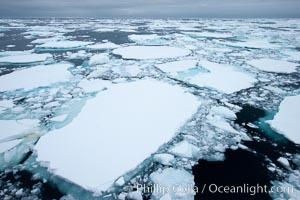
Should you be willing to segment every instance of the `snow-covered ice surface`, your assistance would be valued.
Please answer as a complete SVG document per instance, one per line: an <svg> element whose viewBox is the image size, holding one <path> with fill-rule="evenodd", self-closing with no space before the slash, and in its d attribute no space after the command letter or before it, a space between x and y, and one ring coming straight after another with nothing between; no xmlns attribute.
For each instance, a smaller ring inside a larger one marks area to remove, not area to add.
<svg viewBox="0 0 300 200"><path fill-rule="evenodd" d="M274 199L297 199L300 189L300 156L298 126L298 106L300 90L300 36L300 21L296 19L184 19L180 20L112 19L0 19L0 199L47 199L44 194L54 194L51 190L44 192L47 182L62 192L65 198L84 199L192 199L196 193L181 194L172 192L166 194L132 189L139 183L149 187L155 183L169 187L174 184L195 186L193 168L199 161L224 161L227 150L245 149L257 157L263 157L262 165L271 173L265 175L273 186L292 186L295 192L291 194L269 194ZM25 171L33 175L25 180L41 181L30 188L25 188L17 177Z"/></svg>
<svg viewBox="0 0 300 200"><path fill-rule="evenodd" d="M280 60L266 59L261 59L257 60L254 60L247 62L248 64L258 68L258 69L269 72L285 73L289 73L296 72L297 66L299 66L299 64L297 63L293 63L285 61Z"/></svg>
<svg viewBox="0 0 300 200"><path fill-rule="evenodd" d="M38 157L37 161L49 161L50 168L54 169L56 174L66 178L88 189L99 189L106 190L118 176L128 171L133 169L142 161L153 153L162 145L173 137L177 130L189 118L194 114L200 104L195 96L184 92L181 88L152 80L142 80L136 82L110 86L108 90L99 93L94 99L88 100L79 115L74 119L70 125L46 135L41 138L36 147ZM50 151L48 149L55 145L55 149ZM116 156L114 159L110 159L112 155ZM108 162L103 163L104 159Z"/></svg>
<svg viewBox="0 0 300 200"><path fill-rule="evenodd" d="M298 96L293 96L287 97L281 102L278 113L275 115L274 119L268 122L271 126L273 128L279 132L285 135L294 142L298 144L300 144L300 136L299 132L300 126L299 122L300 116L300 95L296 95Z"/></svg>
<svg viewBox="0 0 300 200"><path fill-rule="evenodd" d="M22 55L8 56L0 57L0 65L15 64L25 64L23 65L29 64L33 64L42 62L47 60L48 59L52 58L52 55L47 53L48 54L34 54Z"/></svg>
<svg viewBox="0 0 300 200"><path fill-rule="evenodd" d="M0 91L5 91L21 89L28 90L33 89L39 87L48 86L54 83L59 82L67 81L72 77L71 73L67 69L73 65L65 62L60 64L42 65L36 66L29 68L15 71L9 74L4 75L0 77Z"/></svg>

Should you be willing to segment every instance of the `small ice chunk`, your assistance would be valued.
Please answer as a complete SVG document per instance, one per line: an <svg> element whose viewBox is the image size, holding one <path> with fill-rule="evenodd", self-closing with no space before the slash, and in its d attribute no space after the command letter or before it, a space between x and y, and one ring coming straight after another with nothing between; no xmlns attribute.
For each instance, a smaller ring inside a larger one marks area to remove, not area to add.
<svg viewBox="0 0 300 200"><path fill-rule="evenodd" d="M174 156L170 154L162 153L164 154L155 154L153 157L153 158L155 161L160 163L164 165L172 165L172 163L174 160Z"/></svg>
<svg viewBox="0 0 300 200"><path fill-rule="evenodd" d="M178 199L193 200L194 198L195 193L194 188L194 176L188 172L182 169L167 168L162 171L153 172L150 176L151 181L157 186L153 193L154 199L159 199L167 194L169 194L172 200L173 199Z"/></svg>
<svg viewBox="0 0 300 200"><path fill-rule="evenodd" d="M276 160L284 166L288 168L290 167L289 161L285 158L283 157L281 157Z"/></svg>
<svg viewBox="0 0 300 200"><path fill-rule="evenodd" d="M50 58L52 58L52 55L48 53L44 53L46 54L36 54L18 55L14 55L2 57L0 57L0 65L15 64L28 64L37 63L45 61Z"/></svg>
<svg viewBox="0 0 300 200"><path fill-rule="evenodd" d="M271 125L271 127L280 133L283 134L292 141L298 144L300 144L300 133L299 135L300 125L299 121L300 117L300 95L296 95L298 96L293 96L285 97L281 104L280 104L278 113L275 116L273 120L266 121Z"/></svg>
<svg viewBox="0 0 300 200"><path fill-rule="evenodd" d="M46 65L42 65L24 69L12 72L12 73L0 76L0 92L11 90L15 90L19 89L30 90L35 88L44 86L48 86L54 83L59 82L67 81L71 77L71 73L67 69L73 65L69 63L60 63L58 64Z"/></svg>
<svg viewBox="0 0 300 200"><path fill-rule="evenodd" d="M248 64L253 66L261 70L268 72L287 73L297 72L296 71L297 66L300 66L299 64L286 61L270 59L259 59L257 60L252 60L247 62Z"/></svg>
<svg viewBox="0 0 300 200"><path fill-rule="evenodd" d="M162 46L127 46L129 47L124 47L113 50L114 54L122 56L122 58L127 59L149 59L168 58L172 58L185 56L190 54L192 52L189 50L176 47Z"/></svg>
<svg viewBox="0 0 300 200"><path fill-rule="evenodd" d="M199 151L199 148L192 144L191 144L184 140L185 141L182 141L177 144L169 150L172 153L178 156L184 157L191 158Z"/></svg>
<svg viewBox="0 0 300 200"><path fill-rule="evenodd" d="M0 103L0 110L2 108L6 109L7 108L12 108L14 106L14 102L11 100L1 100Z"/></svg>
<svg viewBox="0 0 300 200"><path fill-rule="evenodd" d="M65 115L61 115L51 118L51 121L61 122L65 120L68 116L68 114L63 114Z"/></svg>
<svg viewBox="0 0 300 200"><path fill-rule="evenodd" d="M78 86L83 89L86 93L90 93L99 91L104 89L110 85L112 83L109 81L98 79L92 79L86 80L88 79L84 79L79 82Z"/></svg>
<svg viewBox="0 0 300 200"><path fill-rule="evenodd" d="M91 66L93 65L104 64L110 61L109 60L108 54L104 53L101 54L97 54L91 57L89 61L89 65Z"/></svg>
<svg viewBox="0 0 300 200"><path fill-rule="evenodd" d="M125 199L128 200L143 200L143 198L141 192L137 191L133 191L135 192L130 192L127 194Z"/></svg>
<svg viewBox="0 0 300 200"><path fill-rule="evenodd" d="M221 116L225 117L225 118L233 120L237 118L236 114L234 114L236 113L226 107L220 106L215 106L211 108L211 112L212 111L218 115Z"/></svg>

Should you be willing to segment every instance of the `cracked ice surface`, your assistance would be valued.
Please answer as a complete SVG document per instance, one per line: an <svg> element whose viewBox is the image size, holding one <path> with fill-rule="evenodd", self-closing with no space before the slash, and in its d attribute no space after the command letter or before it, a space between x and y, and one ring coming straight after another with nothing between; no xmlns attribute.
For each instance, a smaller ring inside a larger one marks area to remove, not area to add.
<svg viewBox="0 0 300 200"><path fill-rule="evenodd" d="M153 153L163 144L172 138L177 130L197 109L200 102L192 95L184 92L180 87L167 84L152 80L143 80L132 83L126 83L122 85L109 86L108 90L101 92L93 99L88 101L79 115L75 118L71 124L59 130L50 133L42 137L35 148L38 154L37 161L49 161L51 169L55 169L55 174L59 175L72 181L88 189L99 189L106 190L113 182L117 177L127 171L132 170L142 161ZM56 149L48 151L54 144ZM118 156L111 160L111 155ZM105 165L102 160L106 160Z"/></svg>

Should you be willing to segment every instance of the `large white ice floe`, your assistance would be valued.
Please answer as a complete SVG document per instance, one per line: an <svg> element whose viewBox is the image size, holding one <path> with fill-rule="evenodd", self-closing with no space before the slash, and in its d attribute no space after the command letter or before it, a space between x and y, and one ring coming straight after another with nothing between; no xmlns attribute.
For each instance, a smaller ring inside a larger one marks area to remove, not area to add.
<svg viewBox="0 0 300 200"><path fill-rule="evenodd" d="M251 87L257 80L249 73L238 70L237 68L233 66L215 63L207 61L199 61L199 65L210 71L206 73L198 73L197 75L187 78L189 82L197 85L202 87L206 87L213 88L219 91L226 93L231 93L239 91L239 90Z"/></svg>
<svg viewBox="0 0 300 200"><path fill-rule="evenodd" d="M243 48L263 49L275 49L280 47L281 46L268 42L270 41L264 40L255 39L251 40L238 42L219 42L225 45L234 47Z"/></svg>
<svg viewBox="0 0 300 200"><path fill-rule="evenodd" d="M99 43L91 45L89 45L88 44L87 49L94 50L101 50L110 49L114 49L119 47L121 46L111 42L105 42L107 43Z"/></svg>
<svg viewBox="0 0 300 200"><path fill-rule="evenodd" d="M195 192L194 187L194 179L193 175L186 171L182 169L167 168L162 171L153 172L150 176L151 181L153 182L155 187L154 187L152 195L152 198L156 200L159 199L183 199L190 200L194 199Z"/></svg>
<svg viewBox="0 0 300 200"><path fill-rule="evenodd" d="M164 46L127 46L129 47L124 47L113 50L113 53L122 56L122 58L127 59L149 59L168 58L172 58L185 56L190 54L192 52L189 50L176 47Z"/></svg>
<svg viewBox="0 0 300 200"><path fill-rule="evenodd" d="M88 45L92 44L94 42L77 41L51 41L37 46L38 51L39 50L44 50L42 49L49 50L63 50L78 49L83 48Z"/></svg>
<svg viewBox="0 0 300 200"><path fill-rule="evenodd" d="M88 100L86 104L76 118L68 125L60 129L49 133L41 138L36 146L38 161L48 161L50 169L55 169L54 173L71 181L80 185L85 188L93 190L105 190L121 175L133 169L145 159L153 153L163 144L172 138L174 134L197 109L200 103L196 97L184 91L180 87L161 82L154 80L148 79L134 82L117 84L109 86L109 89L98 93L95 98Z"/></svg>
<svg viewBox="0 0 300 200"><path fill-rule="evenodd" d="M166 43L167 40L166 39L164 36L160 36L156 34L140 35L132 34L134 35L129 35L128 38L132 41L133 41L138 44L143 45L160 45Z"/></svg>
<svg viewBox="0 0 300 200"><path fill-rule="evenodd" d="M12 72L12 73L0 76L0 92L20 89L29 90L40 87L44 86L48 86L55 83L67 81L72 75L67 69L73 65L69 63L60 63L56 64L46 65L41 65Z"/></svg>
<svg viewBox="0 0 300 200"><path fill-rule="evenodd" d="M299 122L300 116L300 95L296 95L298 96L293 96L287 97L281 102L278 113L275 116L273 120L268 121L268 122L271 126L273 128L280 133L284 134L284 135L292 141L298 144L300 144L300 136L299 132L300 126Z"/></svg>
<svg viewBox="0 0 300 200"><path fill-rule="evenodd" d="M252 60L247 62L248 64L257 68L264 71L270 72L285 73L289 73L296 72L297 65L298 66L300 66L300 64L289 62L288 61L269 59L265 58L265 59Z"/></svg>
<svg viewBox="0 0 300 200"><path fill-rule="evenodd" d="M43 62L47 60L52 58L52 55L47 53L43 54L31 54L19 55L15 55L0 57L0 65L16 64L20 65L24 64L31 64Z"/></svg>

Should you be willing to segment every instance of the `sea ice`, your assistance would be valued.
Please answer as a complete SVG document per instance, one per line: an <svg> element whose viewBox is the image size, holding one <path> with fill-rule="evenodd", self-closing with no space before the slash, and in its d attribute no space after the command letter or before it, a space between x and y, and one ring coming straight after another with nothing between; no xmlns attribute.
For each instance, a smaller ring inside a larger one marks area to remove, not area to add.
<svg viewBox="0 0 300 200"><path fill-rule="evenodd" d="M300 95L296 95L298 96L293 96L285 97L285 99L280 104L278 113L275 116L273 120L268 121L268 122L271 126L273 128L280 133L284 134L284 135L292 141L298 144L300 144L300 133L299 135L300 125L299 121L300 117Z"/></svg>
<svg viewBox="0 0 300 200"><path fill-rule="evenodd" d="M35 147L38 161L49 161L51 169L55 169L54 173L80 185L85 188L90 189L100 189L105 190L121 175L133 169L145 159L157 150L159 146L170 140L174 134L197 109L200 104L199 100L179 87L150 79L133 82L111 85L108 90L98 93L96 97L87 101L81 112L75 117L71 123L64 127L49 133L42 137Z"/></svg>
<svg viewBox="0 0 300 200"><path fill-rule="evenodd" d="M300 64L290 62L286 61L270 59L259 59L257 60L252 60L247 62L248 64L253 66L261 70L269 72L285 73L289 73L296 72L296 67L299 66L300 66Z"/></svg>
<svg viewBox="0 0 300 200"><path fill-rule="evenodd" d="M157 64L156 67L157 67L163 71L169 73L174 76L178 76L178 72L181 72L186 71L197 66L197 60L179 60L181 61L167 62L169 63Z"/></svg>
<svg viewBox="0 0 300 200"><path fill-rule="evenodd" d="M0 143L0 154L7 151L8 150L18 145L21 141L22 140L11 140L13 141L1 142Z"/></svg>
<svg viewBox="0 0 300 200"><path fill-rule="evenodd" d="M0 128L1 130L0 141L2 141L6 139L14 136L19 135L25 134L32 130L38 126L39 122L38 120L25 119L23 120L0 120Z"/></svg>
<svg viewBox="0 0 300 200"><path fill-rule="evenodd" d="M94 65L103 64L109 62L109 59L108 54L104 53L100 53L102 54L97 54L91 57L89 61L89 64L90 66Z"/></svg>
<svg viewBox="0 0 300 200"><path fill-rule="evenodd" d="M124 47L113 50L113 53L122 56L122 58L127 59L149 59L168 58L172 58L185 56L190 54L192 52L189 50L176 47L164 46L127 46L129 47Z"/></svg>
<svg viewBox="0 0 300 200"><path fill-rule="evenodd" d="M236 67L228 65L220 64L207 61L200 61L199 64L200 65L210 71L209 73L204 73L196 74L198 75L192 77L188 80L189 82L197 85L203 87L208 87L213 88L222 92L229 93L231 93L239 91L239 90L251 87L257 80L250 74L246 72L239 71Z"/></svg>
<svg viewBox="0 0 300 200"><path fill-rule="evenodd" d="M184 32L184 34L185 34L196 37L212 38L226 38L233 37L232 35L228 33L212 32Z"/></svg>
<svg viewBox="0 0 300 200"><path fill-rule="evenodd" d="M109 81L97 79L92 79L86 80L88 79L84 79L80 81L78 85L81 88L86 92L88 93L95 92L102 90L109 86L112 83Z"/></svg>
<svg viewBox="0 0 300 200"><path fill-rule="evenodd" d="M47 60L48 59L52 58L52 55L47 53L45 54L37 54L19 55L12 55L10 56L0 57L0 65L17 64L21 65L24 64L33 64L43 62Z"/></svg>
<svg viewBox="0 0 300 200"><path fill-rule="evenodd" d="M50 41L52 42L47 42L43 44L37 46L35 47L39 50L63 50L78 49L83 48L88 45L92 44L94 42L77 41Z"/></svg>
<svg viewBox="0 0 300 200"><path fill-rule="evenodd" d="M170 152L178 156L182 157L193 158L199 150L196 146L191 144L185 140L180 142L170 149Z"/></svg>
<svg viewBox="0 0 300 200"><path fill-rule="evenodd" d="M188 172L182 169L167 168L162 171L153 172L150 176L151 181L158 186L156 190L152 193L153 197L153 199L161 199L163 196L168 195L172 198L169 199L183 199L190 200L194 199L194 193L195 195L194 186L194 176Z"/></svg>
<svg viewBox="0 0 300 200"><path fill-rule="evenodd" d="M220 42L220 43L228 46L237 47L258 49L275 49L280 47L279 45L273 44L266 40L248 40L250 41L236 42Z"/></svg>
<svg viewBox="0 0 300 200"><path fill-rule="evenodd" d="M114 49L120 47L120 45L115 44L111 42L108 42L104 43L99 43L91 45L89 45L88 44L87 49L94 50L101 50L110 49Z"/></svg>
<svg viewBox="0 0 300 200"><path fill-rule="evenodd" d="M157 34L141 35L140 35L132 34L134 35L129 35L128 38L132 41L133 41L138 44L143 45L161 45L165 43L166 43L166 39L162 36L158 36Z"/></svg>
<svg viewBox="0 0 300 200"><path fill-rule="evenodd" d="M47 86L57 82L61 82L66 81L71 77L71 73L67 69L73 65L69 63L57 63L59 64L44 65L36 66L12 72L12 73L0 76L0 91L16 90L19 89L30 90L38 87Z"/></svg>

